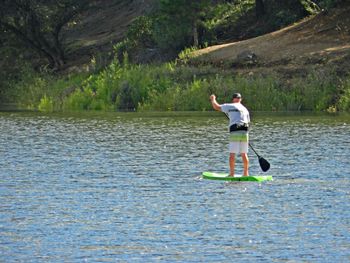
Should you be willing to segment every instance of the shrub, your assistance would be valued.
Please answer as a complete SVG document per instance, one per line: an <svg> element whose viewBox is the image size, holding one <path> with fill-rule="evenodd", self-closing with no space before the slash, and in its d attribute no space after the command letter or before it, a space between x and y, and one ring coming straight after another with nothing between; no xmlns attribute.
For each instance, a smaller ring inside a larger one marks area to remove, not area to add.
<svg viewBox="0 0 350 263"><path fill-rule="evenodd" d="M348 80L345 80L342 86L343 89L342 94L337 105L338 105L339 110L344 111L350 111L350 78L346 79Z"/></svg>
<svg viewBox="0 0 350 263"><path fill-rule="evenodd" d="M54 108L54 106L52 98L48 97L45 95L46 96L42 97L38 106L38 110L42 112L53 112Z"/></svg>
<svg viewBox="0 0 350 263"><path fill-rule="evenodd" d="M208 99L211 93L216 93L219 103L230 102L233 92L240 92L243 96L243 102L250 110L260 111L308 110L319 111L350 110L350 102L349 79L343 82L338 81L335 71L314 71L305 78L296 78L285 81L274 75L266 76L252 75L244 76L236 75L207 66L198 68L174 62L160 65L135 65L129 63L126 54L122 64L115 60L107 67L100 72L89 75L79 74L60 79L49 76L44 77L38 74L24 76L22 80L16 83L12 91L18 103L32 109L38 109L42 111L51 111L60 109L69 111L92 110L110 111L115 110L149 110L166 111L170 110L183 111L195 111L212 110ZM336 94L341 94L338 98Z"/></svg>

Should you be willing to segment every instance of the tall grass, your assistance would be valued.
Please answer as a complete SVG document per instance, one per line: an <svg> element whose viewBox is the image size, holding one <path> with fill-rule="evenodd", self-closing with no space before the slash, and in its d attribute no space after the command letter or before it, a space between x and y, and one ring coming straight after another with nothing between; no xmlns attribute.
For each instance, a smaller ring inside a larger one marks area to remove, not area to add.
<svg viewBox="0 0 350 263"><path fill-rule="evenodd" d="M76 74L71 76L67 76L63 78L44 72L39 73L28 67L23 72L20 79L16 82L11 83L9 87L7 88L5 96L7 101L16 103L20 109L25 109L47 111L61 110L63 101L69 95L68 91L79 87L82 82L86 77L85 74Z"/></svg>
<svg viewBox="0 0 350 263"><path fill-rule="evenodd" d="M124 62L120 63L116 60L99 72L88 74L78 74L62 78L58 78L51 75L35 74L28 74L12 88L14 101L25 107L42 111L76 111L87 110L120 111L210 111L209 94L216 93L219 103L230 102L233 92L240 92L243 96L243 102L252 111L288 111L293 110L332 111L337 110L350 111L350 79L344 80L337 80L335 72L324 72L314 71L305 78L297 78L285 80L273 75L267 76L242 76L223 71L207 66L198 68L174 62L160 65L140 65L130 64L125 54Z"/></svg>
<svg viewBox="0 0 350 263"><path fill-rule="evenodd" d="M341 84L342 90L341 95L339 101L337 105L339 110L344 111L350 111L350 77L348 78L342 82L342 86Z"/></svg>

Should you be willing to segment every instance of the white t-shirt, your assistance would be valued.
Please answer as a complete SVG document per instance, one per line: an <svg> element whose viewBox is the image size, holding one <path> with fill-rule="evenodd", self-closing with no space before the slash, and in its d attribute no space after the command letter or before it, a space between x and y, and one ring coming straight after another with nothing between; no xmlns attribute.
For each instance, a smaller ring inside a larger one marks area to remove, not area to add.
<svg viewBox="0 0 350 263"><path fill-rule="evenodd" d="M240 103L229 103L225 104L222 104L221 107L221 111L227 114L230 120L229 125L230 126L234 124L248 124L250 121L250 117L247 108Z"/></svg>

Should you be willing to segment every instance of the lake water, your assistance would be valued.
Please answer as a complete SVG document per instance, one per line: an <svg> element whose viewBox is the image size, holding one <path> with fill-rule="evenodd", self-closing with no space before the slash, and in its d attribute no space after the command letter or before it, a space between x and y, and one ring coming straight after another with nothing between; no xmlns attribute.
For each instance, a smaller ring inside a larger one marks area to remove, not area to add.
<svg viewBox="0 0 350 263"><path fill-rule="evenodd" d="M0 119L0 262L350 262L350 115L271 114L252 114L251 143L260 154L272 164L267 174L274 175L274 181L261 183L209 181L201 178L202 171L228 171L226 120L220 113L181 113L157 114L125 113L51 114L2 112ZM262 174L256 157L252 151L248 153L251 161L250 174ZM242 172L242 161L238 159L237 172Z"/></svg>

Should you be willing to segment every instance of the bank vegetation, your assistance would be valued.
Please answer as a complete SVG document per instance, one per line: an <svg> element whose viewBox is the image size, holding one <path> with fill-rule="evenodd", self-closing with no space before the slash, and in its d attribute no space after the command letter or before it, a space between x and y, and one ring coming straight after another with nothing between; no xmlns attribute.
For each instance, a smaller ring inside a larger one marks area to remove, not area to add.
<svg viewBox="0 0 350 263"><path fill-rule="evenodd" d="M127 1L64 1L49 2L48 1L5 1L8 9L3 9L0 21L2 46L0 52L2 56L0 80L0 103L15 103L18 108L45 111L70 111L93 110L116 111L202 111L211 110L208 98L211 93L217 94L220 102L229 101L233 92L241 92L248 109L259 111L301 111L305 110L334 112L350 110L350 79L348 71L349 46L346 45L350 30L340 15L338 21L335 14L343 14L349 8L345 1L302 1L296 0L284 1L282 5L274 0L211 1L205 0L188 2L180 0L140 1L150 6L144 14L137 11L116 42L104 39L106 24L102 25L96 36L91 40L91 27L85 31L78 26L90 22L97 28L96 20L90 21L93 13L100 22L104 5L106 10L115 8L123 16L136 6ZM274 32L294 23L301 23L278 49L284 49L284 54L273 60L264 60L264 54L269 58L276 57L280 50L274 49L273 43L282 43ZM296 52L296 38L307 38L314 50L309 50L307 55ZM316 43L329 43L328 39L340 38L337 48L320 46ZM98 51L86 54L92 44ZM266 46L270 47L268 52L258 53ZM300 35L300 32L309 32L313 39L309 36ZM89 41L76 40L89 35Z"/></svg>

